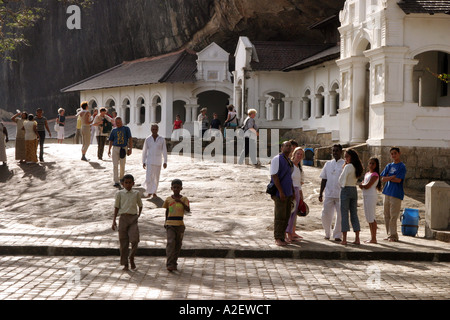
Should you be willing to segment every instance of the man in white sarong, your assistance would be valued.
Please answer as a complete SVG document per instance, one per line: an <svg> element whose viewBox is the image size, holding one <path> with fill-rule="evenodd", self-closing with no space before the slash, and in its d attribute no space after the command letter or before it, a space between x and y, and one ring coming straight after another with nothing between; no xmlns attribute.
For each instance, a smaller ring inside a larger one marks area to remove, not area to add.
<svg viewBox="0 0 450 320"><path fill-rule="evenodd" d="M154 123L151 127L152 134L146 138L143 148L142 156L143 168L146 169L146 179L143 185L146 190L147 196L153 195L153 197L157 197L156 193L158 188L161 169L162 165L166 170L167 166L167 151L166 142L164 138L158 135L159 127Z"/></svg>

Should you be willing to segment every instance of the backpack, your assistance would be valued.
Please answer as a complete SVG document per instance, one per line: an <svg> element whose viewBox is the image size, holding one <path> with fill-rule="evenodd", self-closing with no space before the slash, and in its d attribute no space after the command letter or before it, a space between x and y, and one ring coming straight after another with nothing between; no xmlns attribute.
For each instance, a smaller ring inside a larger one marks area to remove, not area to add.
<svg viewBox="0 0 450 320"><path fill-rule="evenodd" d="M246 129L247 124L250 118L251 117L247 117L243 124L242 123L241 129L245 132L249 129Z"/></svg>
<svg viewBox="0 0 450 320"><path fill-rule="evenodd" d="M103 119L103 133L106 134L111 132L112 130L112 123L107 120L108 119Z"/></svg>

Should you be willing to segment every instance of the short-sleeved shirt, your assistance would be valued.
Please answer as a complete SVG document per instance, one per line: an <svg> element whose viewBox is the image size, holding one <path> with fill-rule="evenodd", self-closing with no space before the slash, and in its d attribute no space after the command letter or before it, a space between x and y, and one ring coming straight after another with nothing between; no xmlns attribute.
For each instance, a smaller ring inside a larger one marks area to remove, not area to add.
<svg viewBox="0 0 450 320"><path fill-rule="evenodd" d="M104 123L105 120L111 122L112 124L112 118L107 115L103 116L102 116L100 112L94 119L94 124L100 124L104 125L105 121ZM109 134L103 132L103 126L94 126L95 130L95 136L109 136Z"/></svg>
<svg viewBox="0 0 450 320"><path fill-rule="evenodd" d="M183 128L182 127L182 123L183 124L182 120L177 120L174 122L174 126L173 128L174 130L179 129Z"/></svg>
<svg viewBox="0 0 450 320"><path fill-rule="evenodd" d="M324 192L326 193L324 194L325 198L340 198L340 191L339 178L342 172L345 161L346 160L340 159L337 162L334 158L333 160L327 161L320 175L321 179L327 180L326 186Z"/></svg>
<svg viewBox="0 0 450 320"><path fill-rule="evenodd" d="M302 171L299 164L299 166L294 165L293 169L292 178L293 182L293 186L301 190L302 183L304 182L304 176Z"/></svg>
<svg viewBox="0 0 450 320"><path fill-rule="evenodd" d="M377 177L377 179L373 185L368 189L362 189L363 196L377 196L377 190L376 188L378 183L379 177L378 173L374 172L373 173L369 172L367 172L364 177L363 185L367 185L369 183L373 176Z"/></svg>
<svg viewBox="0 0 450 320"><path fill-rule="evenodd" d="M178 226L184 226L184 220L183 222L185 210L183 205L180 203L176 202L176 200L171 196L164 201L163 208L168 209L168 213L166 218L165 225ZM189 201L187 197L182 196L180 200L186 205L189 206Z"/></svg>
<svg viewBox="0 0 450 320"><path fill-rule="evenodd" d="M25 136L25 140L30 141L38 139L34 130L34 125L35 127L36 123L35 121L31 121L28 120L24 121Z"/></svg>
<svg viewBox="0 0 450 320"><path fill-rule="evenodd" d="M206 130L209 129L209 121L207 115L200 114L198 117L198 121L202 123L202 130Z"/></svg>
<svg viewBox="0 0 450 320"><path fill-rule="evenodd" d="M34 120L36 121L37 125L37 131L45 131L45 122L48 120L44 117L40 117L42 118L35 117Z"/></svg>
<svg viewBox="0 0 450 320"><path fill-rule="evenodd" d="M133 189L129 191L124 189L117 192L115 198L115 208L119 208L118 215L125 214L130 214L134 215L139 213L138 208L143 206L141 198L139 191Z"/></svg>
<svg viewBox="0 0 450 320"><path fill-rule="evenodd" d="M257 131L259 129L254 118L249 117L244 121L244 125L243 130L246 131L253 128L253 129Z"/></svg>
<svg viewBox="0 0 450 320"><path fill-rule="evenodd" d="M211 128L214 129L219 129L221 125L221 121L218 119L213 119L211 122Z"/></svg>
<svg viewBox="0 0 450 320"><path fill-rule="evenodd" d="M293 167L287 158L283 154L279 154L272 159L270 169L270 175L277 175L280 181L281 186L284 194L288 197L293 195L293 189L292 191L293 184L292 177ZM276 197L280 197L279 191L277 189ZM273 183L273 178L272 181Z"/></svg>
<svg viewBox="0 0 450 320"><path fill-rule="evenodd" d="M113 142L113 146L122 147L126 147L128 144L128 140L132 138L131 131L128 126L121 126L123 127L113 129L110 135L109 140Z"/></svg>
<svg viewBox="0 0 450 320"><path fill-rule="evenodd" d="M383 194L397 198L403 200L404 194L403 184L406 174L406 167L403 162L396 163L392 162L393 163L388 164L385 168L381 174L382 177L397 176L395 177L401 179L401 183L397 183L389 181L386 183L382 192Z"/></svg>
<svg viewBox="0 0 450 320"><path fill-rule="evenodd" d="M60 121L59 125L60 127L64 127L65 125L65 121L66 117L64 116L58 115L59 123Z"/></svg>

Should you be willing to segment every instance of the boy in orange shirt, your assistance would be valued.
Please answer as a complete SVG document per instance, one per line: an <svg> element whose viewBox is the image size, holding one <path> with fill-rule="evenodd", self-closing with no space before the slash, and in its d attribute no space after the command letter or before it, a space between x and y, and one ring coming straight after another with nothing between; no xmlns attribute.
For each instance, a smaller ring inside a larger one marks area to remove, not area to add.
<svg viewBox="0 0 450 320"><path fill-rule="evenodd" d="M185 228L184 222L183 221L185 212L190 212L189 200L180 194L182 187L182 180L176 179L171 182L171 190L173 191L173 195L167 198L164 203L163 206L166 210L165 228L167 232L167 240L166 251L167 259L166 266L168 271L173 271L177 270L177 262L181 249Z"/></svg>

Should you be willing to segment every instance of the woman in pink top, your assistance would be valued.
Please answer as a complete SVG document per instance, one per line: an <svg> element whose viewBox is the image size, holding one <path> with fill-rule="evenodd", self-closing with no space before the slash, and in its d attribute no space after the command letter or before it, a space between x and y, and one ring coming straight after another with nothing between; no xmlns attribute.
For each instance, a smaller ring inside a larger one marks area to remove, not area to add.
<svg viewBox="0 0 450 320"><path fill-rule="evenodd" d="M365 216L369 225L371 236L370 240L364 241L367 243L377 243L376 236L377 227L377 223L375 219L376 211L376 205L378 196L377 191L381 191L381 184L380 175L379 160L376 158L371 158L368 163L368 167L369 171L365 174L363 183L359 186L362 190Z"/></svg>

